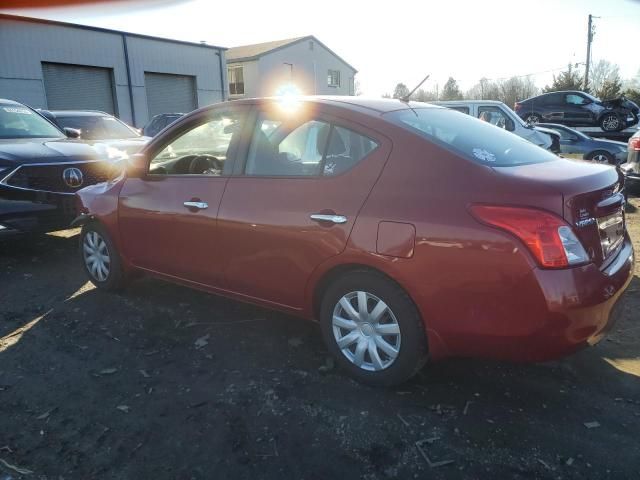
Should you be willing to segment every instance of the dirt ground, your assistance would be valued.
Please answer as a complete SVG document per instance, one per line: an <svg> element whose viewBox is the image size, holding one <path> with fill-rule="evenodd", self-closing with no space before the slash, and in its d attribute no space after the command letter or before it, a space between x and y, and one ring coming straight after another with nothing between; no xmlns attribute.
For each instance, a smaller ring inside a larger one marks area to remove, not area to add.
<svg viewBox="0 0 640 480"><path fill-rule="evenodd" d="M624 316L606 340L567 359L547 364L524 365L472 360L454 360L428 365L415 380L396 389L372 389L353 382L330 365L316 325L272 312L150 279L138 281L123 294L103 294L89 286L77 260L74 231L32 240L6 240L0 243L0 479L299 479L471 478L638 479L640 470L640 268L628 292ZM636 250L640 252L640 199L632 199L627 214Z"/></svg>

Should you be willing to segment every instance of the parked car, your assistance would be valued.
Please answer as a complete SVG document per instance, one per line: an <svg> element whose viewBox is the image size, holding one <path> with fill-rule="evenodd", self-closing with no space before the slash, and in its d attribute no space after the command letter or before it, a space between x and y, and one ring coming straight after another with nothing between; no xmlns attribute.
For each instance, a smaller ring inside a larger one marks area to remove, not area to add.
<svg viewBox="0 0 640 480"><path fill-rule="evenodd" d="M579 91L560 91L539 95L516 103L514 108L516 113L527 122L534 125L541 122L558 123L570 126L594 126L599 127L604 131L611 132L620 131L638 123L640 110L638 105L623 96L615 99L602 101L587 93Z"/></svg>
<svg viewBox="0 0 640 480"><path fill-rule="evenodd" d="M75 215L74 193L82 187L107 180L112 173L113 163L105 160L89 145L66 138L77 136L77 131L70 129L62 130L45 119L29 107L14 101L0 99L0 235L21 232L44 232L68 228Z"/></svg>
<svg viewBox="0 0 640 480"><path fill-rule="evenodd" d="M502 102L490 100L463 100L459 101L440 101L431 103L453 109L480 119L511 132L527 140L536 145L556 153L560 153L560 135L554 130L528 125L506 105Z"/></svg>
<svg viewBox="0 0 640 480"><path fill-rule="evenodd" d="M151 137L142 136L138 130L128 125L117 118L104 112L83 110L63 110L51 111L42 109L38 112L61 128L72 128L80 131L80 138L94 145L117 149L128 154L138 153Z"/></svg>
<svg viewBox="0 0 640 480"><path fill-rule="evenodd" d="M626 163L622 164L620 167L625 177L625 183L628 187L628 190L638 193L640 190L640 129L628 140L628 154Z"/></svg>
<svg viewBox="0 0 640 480"><path fill-rule="evenodd" d="M185 114L181 113L164 113L162 114L155 115L143 129L143 134L149 137L153 137L166 127L174 122L180 118Z"/></svg>
<svg viewBox="0 0 640 480"><path fill-rule="evenodd" d="M538 123L537 126L548 128L557 131L560 135L560 151L564 154L579 154L586 160L615 165L621 164L627 160L627 143L603 139L595 139L583 133L563 125L558 124Z"/></svg>
<svg viewBox="0 0 640 480"><path fill-rule="evenodd" d="M520 360L543 360L562 356L601 339L616 317L617 305L633 274L634 255L625 227L620 174L611 166L563 159L501 129L458 112L422 103L354 97L309 98L296 102L286 99L251 99L217 104L188 114L151 141L140 154L133 156L126 175L78 192L78 224L82 224L80 259L89 278L99 289L116 289L138 272L319 321L327 345L339 364L358 380L377 385L396 384L414 375L426 361L452 356L478 356Z"/></svg>

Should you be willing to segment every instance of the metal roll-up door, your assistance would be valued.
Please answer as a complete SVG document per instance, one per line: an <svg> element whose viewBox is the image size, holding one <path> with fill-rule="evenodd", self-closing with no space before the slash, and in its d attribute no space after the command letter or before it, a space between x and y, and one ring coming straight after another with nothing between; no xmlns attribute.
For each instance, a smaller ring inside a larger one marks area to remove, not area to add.
<svg viewBox="0 0 640 480"><path fill-rule="evenodd" d="M162 113L188 113L196 108L195 78L191 76L153 73L145 72L145 86L147 98L148 112L149 118Z"/></svg>
<svg viewBox="0 0 640 480"><path fill-rule="evenodd" d="M48 109L53 110L97 110L116 115L113 82L113 74L111 69L105 68L49 63L42 63L43 76Z"/></svg>

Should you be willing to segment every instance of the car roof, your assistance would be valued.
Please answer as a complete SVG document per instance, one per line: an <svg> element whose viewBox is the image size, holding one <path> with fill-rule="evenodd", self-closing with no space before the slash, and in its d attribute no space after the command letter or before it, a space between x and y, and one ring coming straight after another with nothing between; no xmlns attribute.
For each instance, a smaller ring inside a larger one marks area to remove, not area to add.
<svg viewBox="0 0 640 480"><path fill-rule="evenodd" d="M81 116L112 116L105 112L89 110L48 110L49 113L56 117Z"/></svg>
<svg viewBox="0 0 640 480"><path fill-rule="evenodd" d="M443 101L439 101L429 102L438 105L461 105L478 104L499 105L504 105L504 102L496 100L455 100L447 101L441 100Z"/></svg>
<svg viewBox="0 0 640 480"><path fill-rule="evenodd" d="M393 111L409 109L428 108L440 108L438 106L426 103L413 101L407 102L397 99L391 99L370 97L354 96L301 96L299 97L293 97L293 101L298 101L315 104L324 105L330 105L355 111L366 112L370 114L382 114ZM262 98L252 98L248 99L232 100L232 104L258 104L280 102L287 101L286 97L264 97Z"/></svg>
<svg viewBox="0 0 640 480"><path fill-rule="evenodd" d="M0 98L0 104L5 105L15 105L24 106L24 105L18 102L8 99L6 99Z"/></svg>

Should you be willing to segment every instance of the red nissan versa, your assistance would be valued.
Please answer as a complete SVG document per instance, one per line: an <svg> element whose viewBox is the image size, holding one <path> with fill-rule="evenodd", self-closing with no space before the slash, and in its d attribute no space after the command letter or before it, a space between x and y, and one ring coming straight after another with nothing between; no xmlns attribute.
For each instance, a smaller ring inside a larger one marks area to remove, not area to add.
<svg viewBox="0 0 640 480"><path fill-rule="evenodd" d="M91 281L99 288L116 289L136 271L321 322L326 344L341 366L360 381L381 386L399 383L414 375L427 360L455 356L477 356L526 361L553 359L599 341L614 320L617 303L632 277L634 254L624 223L622 179L611 166L559 158L517 136L456 111L420 103L340 97L294 100L258 99L216 104L183 117L135 156L124 173L108 182L80 190L81 260Z"/></svg>

